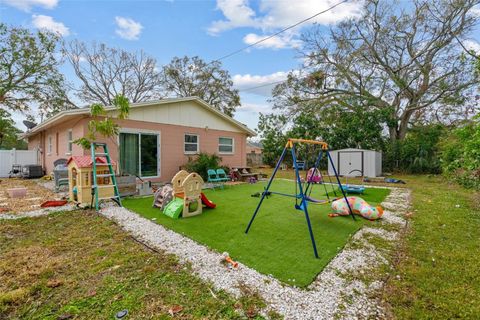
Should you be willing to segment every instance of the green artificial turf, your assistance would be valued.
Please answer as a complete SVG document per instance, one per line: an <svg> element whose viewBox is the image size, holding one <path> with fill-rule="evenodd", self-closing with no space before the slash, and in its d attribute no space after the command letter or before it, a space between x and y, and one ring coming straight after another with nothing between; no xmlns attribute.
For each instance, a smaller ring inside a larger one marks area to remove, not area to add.
<svg viewBox="0 0 480 320"><path fill-rule="evenodd" d="M155 218L157 223L184 235L219 252L227 251L231 257L264 274L270 274L281 281L303 287L311 283L316 276L343 247L351 236L366 223L377 223L367 221L358 216L356 222L350 217L329 218L327 214L331 212L329 204L308 206L310 217L320 259L315 260L304 213L294 208L295 198L274 195L265 200L248 234L244 234L246 227L260 199L250 195L262 191L266 183L260 182L255 184L245 184L227 187L223 190L205 190L206 196L218 206L214 209L204 209L203 214L198 216L176 220L163 215L159 209L152 207L153 197L127 199L123 201L124 206L150 219ZM373 205L382 201L390 191L386 189L367 189L362 197ZM291 193L295 193L295 186L293 182L285 180L275 180L270 190ZM323 186L314 186L311 196L318 199L325 199L325 193Z"/></svg>

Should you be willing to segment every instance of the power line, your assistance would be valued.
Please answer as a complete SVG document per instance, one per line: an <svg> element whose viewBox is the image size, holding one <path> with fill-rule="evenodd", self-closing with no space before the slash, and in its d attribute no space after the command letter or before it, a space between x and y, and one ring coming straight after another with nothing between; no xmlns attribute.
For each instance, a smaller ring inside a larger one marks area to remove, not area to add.
<svg viewBox="0 0 480 320"><path fill-rule="evenodd" d="M225 59L237 54L257 45L274 37L299 25L308 21L322 14L334 9L335 8L340 5L347 2L349 0L344 0L328 8L309 17L300 21L281 30L271 35L261 39L249 45L234 51L221 57L217 59L212 61L211 63Z"/></svg>
<svg viewBox="0 0 480 320"><path fill-rule="evenodd" d="M250 91L256 89L273 85L285 82L287 79L283 80L281 80L256 86L252 87L250 87L243 89L239 89L240 92Z"/></svg>

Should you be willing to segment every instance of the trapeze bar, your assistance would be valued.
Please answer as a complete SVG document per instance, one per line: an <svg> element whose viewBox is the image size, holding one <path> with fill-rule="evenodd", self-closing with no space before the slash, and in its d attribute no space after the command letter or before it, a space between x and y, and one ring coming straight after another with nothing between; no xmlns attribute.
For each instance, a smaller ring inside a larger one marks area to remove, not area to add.
<svg viewBox="0 0 480 320"><path fill-rule="evenodd" d="M303 139L289 138L288 141L295 143L299 143L316 144L324 146L322 147L326 147L329 145L326 142L322 141L313 140Z"/></svg>

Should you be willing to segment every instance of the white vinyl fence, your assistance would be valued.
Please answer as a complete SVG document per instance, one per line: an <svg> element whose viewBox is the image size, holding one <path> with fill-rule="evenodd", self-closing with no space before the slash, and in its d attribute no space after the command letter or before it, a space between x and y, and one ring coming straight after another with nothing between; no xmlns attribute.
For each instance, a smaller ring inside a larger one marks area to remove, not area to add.
<svg viewBox="0 0 480 320"><path fill-rule="evenodd" d="M0 177L8 177L13 165L24 165L39 164L38 157L38 150L17 150L13 149L11 150L0 150Z"/></svg>

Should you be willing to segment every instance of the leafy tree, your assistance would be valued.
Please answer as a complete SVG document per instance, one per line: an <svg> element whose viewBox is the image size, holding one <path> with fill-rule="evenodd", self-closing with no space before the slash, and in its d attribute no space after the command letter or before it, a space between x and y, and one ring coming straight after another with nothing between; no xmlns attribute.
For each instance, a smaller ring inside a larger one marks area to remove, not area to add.
<svg viewBox="0 0 480 320"><path fill-rule="evenodd" d="M79 99L88 103L100 103L104 105L112 105L116 97L120 94L133 103L162 98L161 79L159 72L157 70L157 63L155 59L147 55L143 51L137 52L128 52L124 50L115 48L110 48L103 44L98 44L94 43L90 46L77 40L64 45L63 52L67 60L73 68L76 75L82 83L80 88L76 88L75 90Z"/></svg>
<svg viewBox="0 0 480 320"><path fill-rule="evenodd" d="M232 116L235 110L240 104L240 98L237 90L233 88L233 82L229 73L223 69L221 63L218 61L207 63L197 56L191 58L184 55L184 58L174 57L171 62L163 67L162 76L162 82L167 94L179 97L194 96L199 97L217 109L230 116Z"/></svg>
<svg viewBox="0 0 480 320"><path fill-rule="evenodd" d="M123 96L119 95L113 99L112 103L115 107L118 114L116 117L109 115L104 105L98 103L96 104L92 104L90 108L90 112L93 119L88 122L88 131L87 135L74 141L78 145L85 149L90 149L92 142L96 141L98 135L105 137L113 137L119 134L119 125L114 120L115 118L122 120L128 118L130 109L129 100Z"/></svg>
<svg viewBox="0 0 480 320"><path fill-rule="evenodd" d="M437 1L414 0L412 4L404 7L398 7L398 2L390 1L367 0L361 17L349 19L331 28L327 37L320 26L314 27L303 35L304 45L303 51L307 67L301 73L291 73L287 81L277 86L273 92L275 106L288 114L294 114L312 107L311 101L314 100L316 109L336 105L346 108L354 109L351 103L359 104L371 110L380 110L385 117L384 123L388 129L391 141L401 140L405 138L409 124L418 120L444 114L464 115L465 92L479 83L480 72L471 72L474 65L474 59L468 56L460 57L460 47L457 39L467 38L478 20L476 15L470 14L470 10L479 1L471 0Z"/></svg>
<svg viewBox="0 0 480 320"><path fill-rule="evenodd" d="M262 140L263 151L262 152L264 164L265 163L272 166L275 165L287 141L287 137L284 133L284 129L287 122L287 118L283 115L269 114L265 114L259 113L259 121L257 131L259 133Z"/></svg>
<svg viewBox="0 0 480 320"><path fill-rule="evenodd" d="M59 38L56 34L45 31L40 31L33 33L26 29L18 27L10 27L0 22L0 105L10 110L24 112L30 110L32 106L38 106L42 114L46 114L57 108L72 107L66 93L63 76L58 70L60 62L55 55Z"/></svg>
<svg viewBox="0 0 480 320"><path fill-rule="evenodd" d="M27 145L25 141L19 138L19 136L22 132L16 128L13 120L10 113L6 110L0 109L0 149L10 149L14 148L19 149L27 149Z"/></svg>

